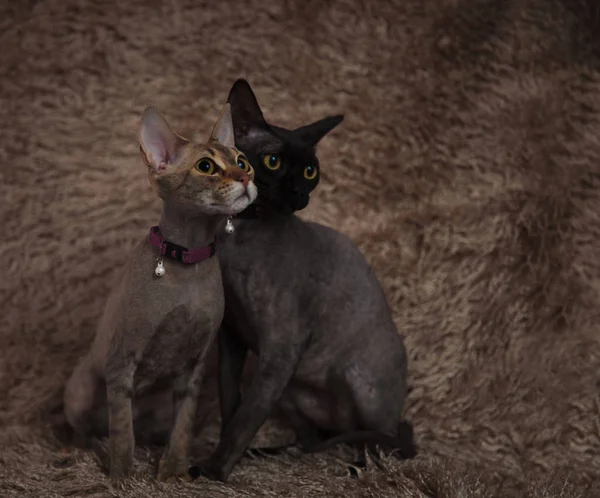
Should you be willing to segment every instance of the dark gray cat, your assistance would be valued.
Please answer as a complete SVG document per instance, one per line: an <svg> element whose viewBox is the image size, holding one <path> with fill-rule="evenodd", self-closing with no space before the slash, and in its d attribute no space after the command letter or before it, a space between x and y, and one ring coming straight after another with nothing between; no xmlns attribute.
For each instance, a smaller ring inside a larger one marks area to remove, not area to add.
<svg viewBox="0 0 600 498"><path fill-rule="evenodd" d="M341 116L331 117L292 131L267 124L249 84L239 79L231 89L228 101L231 105L236 146L245 153L254 168L258 195L256 202L239 215L232 235L222 236L219 255L224 283L226 308L222 329L219 334L220 396L222 419L221 440L211 458L193 470L216 479L225 481L254 436L276 406L280 409L295 429L301 446L317 451L337 442L376 442L399 448L403 458L415 455L411 424L402 420L406 391L407 361L402 339L398 334L380 284L361 253L347 237L322 225L301 221L292 212L304 208L319 179L319 164L314 150L321 138L343 120ZM257 369L247 392L241 398L240 385L244 363L249 349L258 355Z"/></svg>

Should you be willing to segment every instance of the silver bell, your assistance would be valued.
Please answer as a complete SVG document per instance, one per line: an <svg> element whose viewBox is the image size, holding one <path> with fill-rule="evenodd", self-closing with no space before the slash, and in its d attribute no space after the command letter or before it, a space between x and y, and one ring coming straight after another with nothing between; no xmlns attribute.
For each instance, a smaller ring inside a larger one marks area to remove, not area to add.
<svg viewBox="0 0 600 498"><path fill-rule="evenodd" d="M165 272L165 270L162 259L160 260L159 260L155 269L155 274L157 277L161 277L164 276Z"/></svg>
<svg viewBox="0 0 600 498"><path fill-rule="evenodd" d="M235 228L232 222L232 218L228 216L227 221L225 227L225 232L228 234L230 234L234 233L235 229Z"/></svg>

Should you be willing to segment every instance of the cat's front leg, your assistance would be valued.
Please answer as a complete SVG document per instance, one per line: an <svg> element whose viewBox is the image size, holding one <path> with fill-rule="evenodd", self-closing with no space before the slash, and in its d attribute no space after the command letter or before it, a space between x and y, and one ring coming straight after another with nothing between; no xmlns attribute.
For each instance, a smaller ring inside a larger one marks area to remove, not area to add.
<svg viewBox="0 0 600 498"><path fill-rule="evenodd" d="M210 459L198 468L189 469L192 474L203 474L210 478L226 482L235 464L240 458L281 397L294 372L300 356L300 350L291 347L284 351L280 351L268 357L260 356L258 367L247 393L245 393L239 408L223 432L220 442Z"/></svg>
<svg viewBox="0 0 600 498"><path fill-rule="evenodd" d="M218 334L218 364L219 386L219 394L221 418L221 435L223 435L226 427L232 419L240 404L240 388L244 366L248 350L244 343L233 333L227 327L222 326Z"/></svg>
<svg viewBox="0 0 600 498"><path fill-rule="evenodd" d="M133 457L135 442L133 428L132 399L133 395L133 382L135 370L135 363L132 355L125 355L118 352L109 356L106 369L107 397L109 416L109 449L110 465L109 474L111 478L118 479L129 476L133 469Z"/></svg>
<svg viewBox="0 0 600 498"><path fill-rule="evenodd" d="M158 470L157 479L161 481L171 482L177 479L191 480L189 473L189 456L194 424L196 417L198 400L206 365L206 359L211 344L209 343L202 352L187 380L184 391L177 387L181 380L175 384L174 395L174 407L177 411L173 427L167 447L160 461Z"/></svg>

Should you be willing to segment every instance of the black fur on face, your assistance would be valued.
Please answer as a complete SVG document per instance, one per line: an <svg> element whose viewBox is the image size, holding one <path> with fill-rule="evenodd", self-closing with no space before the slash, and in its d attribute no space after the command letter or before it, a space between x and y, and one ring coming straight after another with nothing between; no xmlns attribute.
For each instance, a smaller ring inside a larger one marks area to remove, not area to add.
<svg viewBox="0 0 600 498"><path fill-rule="evenodd" d="M320 177L319 162L316 156L316 146L320 140L343 120L343 115L330 116L311 124L292 130L270 125L265 120L252 89L246 80L240 78L233 85L228 98L231 108L236 147L246 155L255 171L255 183L258 189L258 197L251 209L255 207L263 208L283 214L291 214L306 207L309 201L309 195L317 185Z"/></svg>

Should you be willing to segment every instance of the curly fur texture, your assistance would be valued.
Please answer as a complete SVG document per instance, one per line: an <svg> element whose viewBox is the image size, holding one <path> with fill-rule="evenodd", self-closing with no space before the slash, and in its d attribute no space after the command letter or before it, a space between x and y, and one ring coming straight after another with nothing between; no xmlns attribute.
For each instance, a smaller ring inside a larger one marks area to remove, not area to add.
<svg viewBox="0 0 600 498"><path fill-rule="evenodd" d="M422 455L413 463L384 462L385 470L371 469L352 480L334 451L328 455L243 459L226 486L201 481L177 487L177 496L315 495L480 497L487 496L574 497L596 495L600 486L600 123L600 12L593 0L392 0L315 0L198 2L31 0L0 5L0 216L3 221L0 297L0 496L171 496L172 487L153 483L146 468L154 453L139 448L140 478L117 490L110 485L94 452L65 447L61 401L64 382L90 341L112 278L122 269L123 255L156 219L158 205L141 172L135 136L138 117L147 104L156 104L188 133L209 128L236 77L247 77L271 121L291 128L332 113L345 113L344 125L318 148L323 177L303 217L337 227L358 243L382 281L409 354L409 415ZM204 407L214 412L214 396ZM214 444L214 430L204 435Z"/></svg>

